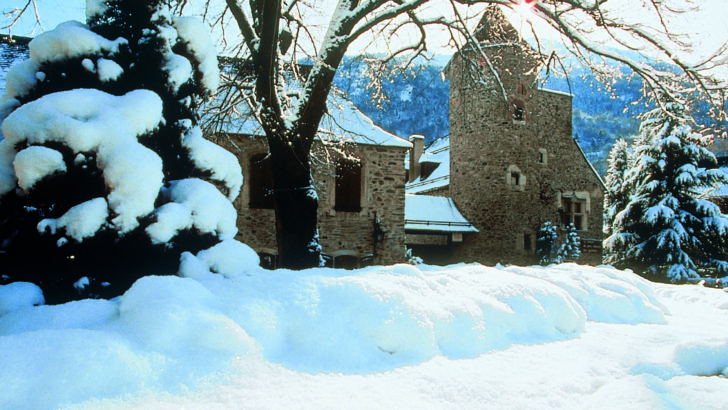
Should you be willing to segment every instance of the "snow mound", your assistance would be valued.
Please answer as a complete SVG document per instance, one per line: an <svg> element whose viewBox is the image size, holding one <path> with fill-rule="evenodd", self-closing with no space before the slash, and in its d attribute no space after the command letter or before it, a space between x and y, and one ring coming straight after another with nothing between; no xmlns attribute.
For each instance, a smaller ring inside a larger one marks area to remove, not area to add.
<svg viewBox="0 0 728 410"><path fill-rule="evenodd" d="M243 274L252 268L257 267L260 263L259 257L253 249L246 245L234 240L225 240L206 250L199 251L196 256L188 252L184 252L181 256L179 275L185 277L198 278L215 273L230 277Z"/></svg>
<svg viewBox="0 0 728 410"><path fill-rule="evenodd" d="M0 408L52 408L94 397L116 397L151 389L180 391L228 365L235 356L258 357L255 345L242 328L221 312L215 296L194 280L174 277L145 277L136 282L126 294L113 301L84 300L56 306L20 307L0 317L0 360L3 364L0 380L4 387L0 400ZM0 286L0 299L7 305L21 284ZM38 394L38 386L43 386L43 394ZM33 299L26 295L26 304Z"/></svg>
<svg viewBox="0 0 728 410"><path fill-rule="evenodd" d="M587 314L588 320L601 322L634 324L639 323L651 323L662 324L666 322L665 315L670 313L659 301L653 290L651 283L629 271L622 271L607 266L592 268L586 274L574 264L562 264L547 268L531 267L526 268L516 267L510 267L505 270L546 280L566 290L581 306Z"/></svg>
<svg viewBox="0 0 728 410"><path fill-rule="evenodd" d="M134 407L125 400L152 395L152 409L167 398L183 404L191 392L208 389L204 396L195 396L200 408L215 401L226 407L253 393L252 403L263 403L268 395L293 382L291 395L317 407L316 395L331 393L343 398L360 389L364 380L396 391L378 403L389 408L401 390L406 401L432 398L471 407L490 395L506 404L508 394L523 394L523 382L535 386L530 399L539 398L538 407L558 407L580 398L591 404L613 402L610 393L636 381L627 398L650 393L657 383L685 383L685 377L725 374L728 366L728 341L710 326L695 327L695 309L675 320L660 303L666 301L678 312L699 308L714 325L725 315L725 293L712 289L658 285L643 281L630 272L568 264L546 267L488 267L472 264L446 267L399 265L350 271L325 269L267 271L254 265L258 258L248 246L229 240L196 255L184 253L180 277L143 277L122 296L111 300L87 300L55 306L37 306L43 299L36 285L17 283L0 287L0 383L3 387L0 408L48 408L84 404L91 407L107 407L109 399L124 407ZM678 337L676 330L688 326L700 333ZM234 389L226 383L244 380ZM341 392L330 386L330 381L343 387ZM518 371L508 376L515 360Z"/></svg>
<svg viewBox="0 0 728 410"><path fill-rule="evenodd" d="M723 339L710 342L693 343L680 346L676 349L675 356L675 361L684 372L691 375L702 376L712 376L722 374L728 377L728 339Z"/></svg>
<svg viewBox="0 0 728 410"><path fill-rule="evenodd" d="M30 283L20 282L16 282L4 286L0 286L0 318L8 313L19 309L25 307L44 304L45 302L43 295L39 287Z"/></svg>

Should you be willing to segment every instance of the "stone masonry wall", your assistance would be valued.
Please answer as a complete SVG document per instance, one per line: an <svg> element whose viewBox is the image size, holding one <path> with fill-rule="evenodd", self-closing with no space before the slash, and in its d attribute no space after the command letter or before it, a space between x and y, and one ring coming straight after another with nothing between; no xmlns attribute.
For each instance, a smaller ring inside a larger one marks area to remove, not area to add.
<svg viewBox="0 0 728 410"><path fill-rule="evenodd" d="M500 78L506 97L483 59L473 50L456 55L451 62L449 72L451 92L450 105L451 174L450 179L450 194L461 212L479 231L455 248L455 259L467 262L529 264L537 262L535 255L536 232L545 221L558 222L562 194L588 198L587 230L578 233L583 239L592 238L601 240L602 184L571 136L571 96L540 91L536 85L533 52L516 44L507 44L483 49ZM579 262L600 263L601 252L583 257ZM518 108L524 111L514 117Z"/></svg>
<svg viewBox="0 0 728 410"><path fill-rule="evenodd" d="M315 185L319 198L318 227L323 252L334 258L338 256L352 256L359 259L376 254L373 260L374 264L393 264L405 261L404 222L405 173L404 164L405 148L348 144L346 155L358 158L362 161L362 208L360 212L338 212L334 210L335 174L335 164L340 155L337 150L325 149L318 141L314 146L314 154L319 160L315 161L314 174ZM274 209L251 209L249 205L250 195L245 180L250 172L250 156L267 152L267 145L264 138L251 138L247 136L237 135L229 138L221 137L219 142L238 156L244 175L244 184L240 195L234 204L238 212L238 234L236 238L260 253L277 254ZM380 226L386 233L383 242L375 244L373 238L375 218L380 220Z"/></svg>

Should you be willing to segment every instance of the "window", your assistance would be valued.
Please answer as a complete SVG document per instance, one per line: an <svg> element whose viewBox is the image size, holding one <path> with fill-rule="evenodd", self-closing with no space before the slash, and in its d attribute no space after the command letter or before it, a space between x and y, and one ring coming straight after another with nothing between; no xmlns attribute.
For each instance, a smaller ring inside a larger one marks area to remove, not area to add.
<svg viewBox="0 0 728 410"><path fill-rule="evenodd" d="M547 164L547 153L546 149L542 148L540 150L539 148L538 159L540 164Z"/></svg>
<svg viewBox="0 0 728 410"><path fill-rule="evenodd" d="M531 251L532 249L532 238L530 234L526 233L525 235L524 233L524 241L523 245L524 251Z"/></svg>
<svg viewBox="0 0 728 410"><path fill-rule="evenodd" d="M527 90L524 84L519 84L518 87L518 94L524 96L528 95L527 94Z"/></svg>
<svg viewBox="0 0 728 410"><path fill-rule="evenodd" d="M362 171L361 162L348 159L343 159L337 162L335 184L335 205L334 209L337 211L352 212L357 212L361 211L361 197Z"/></svg>
<svg viewBox="0 0 728 410"><path fill-rule="evenodd" d="M270 160L267 154L256 154L250 157L250 171L247 183L249 187L249 207L256 209L274 209L273 186L273 180L270 165Z"/></svg>
<svg viewBox="0 0 728 410"><path fill-rule="evenodd" d="M523 101L519 100L515 100L512 102L512 106L513 110L512 112L513 120L516 121L525 121L525 104Z"/></svg>
<svg viewBox="0 0 728 410"><path fill-rule="evenodd" d="M522 190L524 189L526 182L526 177L520 170L516 165L510 165L507 170L506 179L506 184Z"/></svg>
<svg viewBox="0 0 728 410"><path fill-rule="evenodd" d="M420 176L421 180L427 179L432 173L436 169L438 168L439 164L439 163L426 162L422 162L420 165Z"/></svg>
<svg viewBox="0 0 728 410"><path fill-rule="evenodd" d="M567 228L569 224L573 224L576 230L586 230L586 213L585 215L586 204L584 200L571 196L562 197L562 207L560 210L562 227Z"/></svg>

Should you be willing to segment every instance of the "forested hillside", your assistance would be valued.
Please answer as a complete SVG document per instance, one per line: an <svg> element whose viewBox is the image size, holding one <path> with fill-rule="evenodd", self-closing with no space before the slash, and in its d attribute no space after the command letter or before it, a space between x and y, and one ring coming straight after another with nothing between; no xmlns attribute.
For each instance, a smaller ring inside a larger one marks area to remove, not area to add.
<svg viewBox="0 0 728 410"><path fill-rule="evenodd" d="M396 70L390 71L390 77L383 80L380 88L365 74L369 71L368 62L362 59L347 59L340 69L336 84L357 106L378 124L390 131L405 138L412 134L424 134L427 142L449 134L448 108L449 83L441 74L448 58L438 57L429 62L420 62L404 73ZM588 157L599 172L603 175L606 168L606 157L614 141L621 137L629 137L637 133L639 122L636 117L644 108L632 103L640 98L641 81L637 78L630 79L626 73L607 86L595 79L587 69L578 66L567 76L550 76L544 80L544 88L573 93L573 132Z"/></svg>

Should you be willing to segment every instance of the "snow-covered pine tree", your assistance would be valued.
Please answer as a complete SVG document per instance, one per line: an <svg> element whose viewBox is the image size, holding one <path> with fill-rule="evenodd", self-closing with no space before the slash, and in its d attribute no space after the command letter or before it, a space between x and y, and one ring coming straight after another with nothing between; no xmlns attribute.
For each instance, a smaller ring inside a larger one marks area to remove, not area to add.
<svg viewBox="0 0 728 410"><path fill-rule="evenodd" d="M545 222L539 230L537 234L536 247L536 253L540 264L545 265L561 262L558 256L558 251L557 240L558 236L557 231L557 227L550 222Z"/></svg>
<svg viewBox="0 0 728 410"><path fill-rule="evenodd" d="M110 296L120 294L143 274L176 274L181 252L202 250L222 240L232 239L236 232L236 212L231 202L238 194L243 178L235 156L202 137L196 111L200 102L218 86L217 58L207 30L201 22L188 18L173 18L161 0L88 0L87 5L88 26L70 21L36 37L30 44L30 58L8 72L6 92L0 100L3 139L0 143L0 247L6 280L35 282L43 289L47 301L52 303L91 295Z"/></svg>
<svg viewBox="0 0 728 410"><path fill-rule="evenodd" d="M728 183L725 175L718 169L704 169L703 164L715 164L716 160L713 154L705 148L706 137L692 131L684 117L683 108L678 102L670 101L665 104L666 110L656 109L644 114L641 125L639 143L634 148L634 166L627 174L625 183L633 186L634 192L630 200L623 210L615 215L612 234L605 240L605 246L609 254L607 261L619 267L629 267L653 279L677 283L697 278L700 270L714 270L721 275L728 271L728 264L725 260L728 241L728 218L720 213L718 206L699 197L702 190L717 183Z"/></svg>
<svg viewBox="0 0 728 410"><path fill-rule="evenodd" d="M628 143L624 138L620 138L614 144L607 158L607 169L604 182L605 182L606 190L604 200L604 231L607 237L613 233L613 225L616 214L625 208L629 200L633 186L630 184L625 183L625 177L630 165L630 147Z"/></svg>
<svg viewBox="0 0 728 410"><path fill-rule="evenodd" d="M580 245L580 238L573 224L569 224L564 235L564 243L560 245L557 255L557 260L560 262L574 262L578 260L581 254Z"/></svg>

